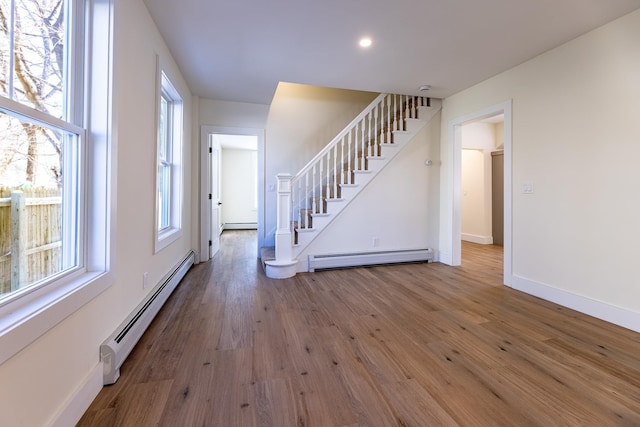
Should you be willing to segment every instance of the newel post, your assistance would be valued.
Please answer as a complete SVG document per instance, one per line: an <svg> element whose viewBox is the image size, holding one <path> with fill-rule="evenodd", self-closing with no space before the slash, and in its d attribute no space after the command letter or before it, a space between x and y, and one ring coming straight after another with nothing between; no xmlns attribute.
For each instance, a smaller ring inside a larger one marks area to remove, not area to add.
<svg viewBox="0 0 640 427"><path fill-rule="evenodd" d="M277 174L277 226L275 234L275 260L265 260L265 267L266 274L269 278L282 279L293 277L297 271L297 260L293 259L293 244L290 220L290 212L292 200L291 186L293 177L289 174Z"/></svg>
<svg viewBox="0 0 640 427"><path fill-rule="evenodd" d="M291 197L291 187L292 175L288 174L277 174L277 227L275 237L275 250L276 261L285 262L292 260L292 237L290 221Z"/></svg>

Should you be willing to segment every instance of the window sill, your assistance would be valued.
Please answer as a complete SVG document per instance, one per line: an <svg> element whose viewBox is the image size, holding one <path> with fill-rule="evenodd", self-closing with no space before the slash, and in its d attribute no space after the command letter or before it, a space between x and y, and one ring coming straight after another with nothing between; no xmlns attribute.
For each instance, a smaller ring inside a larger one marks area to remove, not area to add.
<svg viewBox="0 0 640 427"><path fill-rule="evenodd" d="M170 228L170 229L159 232L156 237L155 246L155 253L157 253L177 240L182 236L182 228Z"/></svg>
<svg viewBox="0 0 640 427"><path fill-rule="evenodd" d="M109 287L113 281L111 274L103 272L85 273L74 279L61 284L54 289L50 286L43 288L41 295L37 292L7 305L0 310L0 365L40 337L70 315L85 305Z"/></svg>

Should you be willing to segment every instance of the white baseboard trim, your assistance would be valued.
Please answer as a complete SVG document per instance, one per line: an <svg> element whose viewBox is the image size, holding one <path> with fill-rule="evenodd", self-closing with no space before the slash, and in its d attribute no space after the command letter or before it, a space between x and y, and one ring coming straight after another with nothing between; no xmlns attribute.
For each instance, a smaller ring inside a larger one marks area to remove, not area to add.
<svg viewBox="0 0 640 427"><path fill-rule="evenodd" d="M463 233L461 235L461 240L480 244L493 244L493 237L491 236L483 236L471 234Z"/></svg>
<svg viewBox="0 0 640 427"><path fill-rule="evenodd" d="M576 294L531 280L514 275L512 279L512 288L558 304L591 316L614 324L640 333L640 313L632 311Z"/></svg>
<svg viewBox="0 0 640 427"><path fill-rule="evenodd" d="M79 386L65 402L60 409L54 416L48 426L53 427L66 427L76 425L103 387L103 366L100 361L85 378Z"/></svg>
<svg viewBox="0 0 640 427"><path fill-rule="evenodd" d="M435 259L439 262L448 265L453 265L452 255L448 252L445 252L438 250Z"/></svg>
<svg viewBox="0 0 640 427"><path fill-rule="evenodd" d="M225 223L223 226L223 230L250 230L257 229L257 223Z"/></svg>

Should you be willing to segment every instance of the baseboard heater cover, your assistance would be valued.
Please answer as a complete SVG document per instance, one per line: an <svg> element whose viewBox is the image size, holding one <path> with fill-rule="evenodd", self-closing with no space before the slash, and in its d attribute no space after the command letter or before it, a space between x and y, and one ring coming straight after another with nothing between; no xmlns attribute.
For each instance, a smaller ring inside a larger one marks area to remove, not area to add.
<svg viewBox="0 0 640 427"><path fill-rule="evenodd" d="M309 255L308 259L309 265L309 272L313 272L320 269L326 269L388 264L410 262L417 262L421 261L432 262L434 258L432 249L426 249L379 252L346 254L324 255Z"/></svg>
<svg viewBox="0 0 640 427"><path fill-rule="evenodd" d="M257 229L257 223L226 223L222 226L224 230L252 230Z"/></svg>
<svg viewBox="0 0 640 427"><path fill-rule="evenodd" d="M120 367L166 301L195 261L195 254L192 250L160 282L143 302L136 307L133 311L108 339L100 347L100 357L103 364L103 385L109 385L115 383L120 373Z"/></svg>

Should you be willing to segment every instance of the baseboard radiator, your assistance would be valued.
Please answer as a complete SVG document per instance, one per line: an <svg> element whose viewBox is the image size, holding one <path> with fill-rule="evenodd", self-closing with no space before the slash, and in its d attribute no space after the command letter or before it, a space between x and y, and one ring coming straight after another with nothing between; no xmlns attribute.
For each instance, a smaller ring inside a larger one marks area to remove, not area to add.
<svg viewBox="0 0 640 427"><path fill-rule="evenodd" d="M416 250L393 251L381 252L363 253L330 255L310 255L308 259L310 273L322 269L342 268L372 265L378 265L411 262L433 262L434 257L432 249L420 249Z"/></svg>
<svg viewBox="0 0 640 427"><path fill-rule="evenodd" d="M120 367L161 308L195 261L195 254L192 250L187 256L170 271L151 292L149 297L136 307L133 311L108 339L100 347L100 355L103 366L103 385L109 385L115 383L120 373Z"/></svg>
<svg viewBox="0 0 640 427"><path fill-rule="evenodd" d="M257 223L226 223L222 226L224 230L252 230L257 229Z"/></svg>

